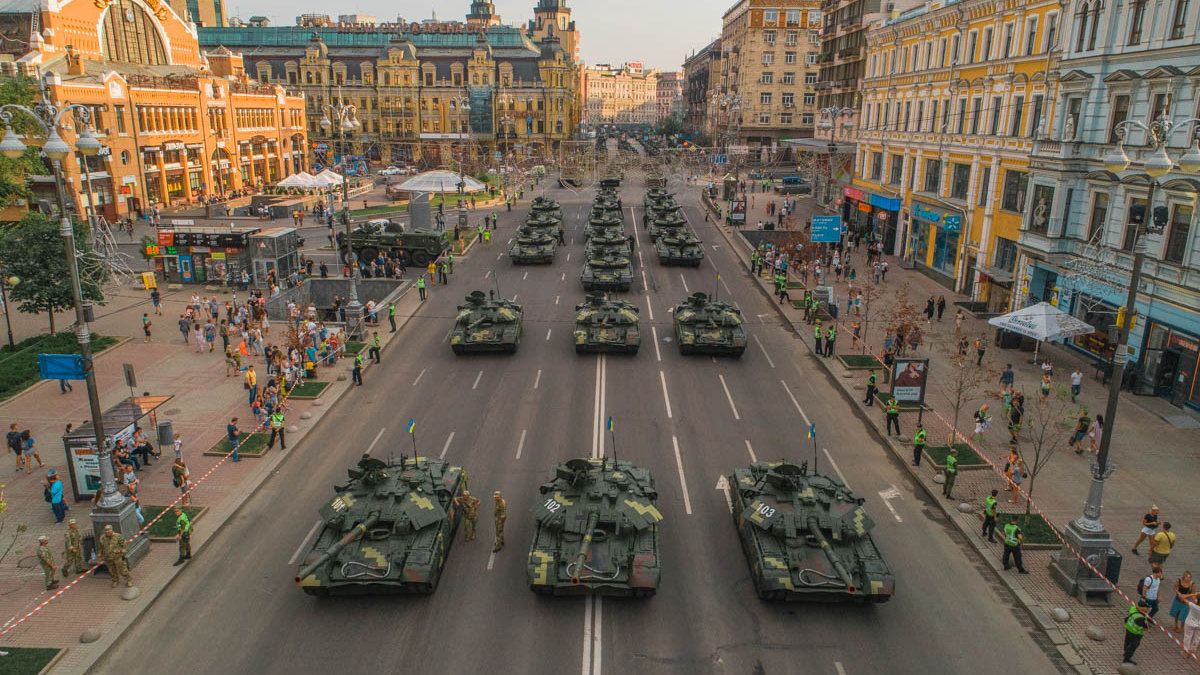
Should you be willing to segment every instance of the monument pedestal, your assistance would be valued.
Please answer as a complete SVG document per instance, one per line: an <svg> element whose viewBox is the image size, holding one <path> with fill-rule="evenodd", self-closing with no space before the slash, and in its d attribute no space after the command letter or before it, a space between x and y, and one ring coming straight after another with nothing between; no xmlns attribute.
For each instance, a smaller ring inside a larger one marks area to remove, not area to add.
<svg viewBox="0 0 1200 675"><path fill-rule="evenodd" d="M1082 528L1073 520L1062 533L1069 547L1064 547L1049 565L1052 577L1065 592L1075 597L1082 603L1092 605L1111 605L1111 590L1108 581L1095 573L1092 567L1104 574L1107 570L1110 553L1114 554L1111 537L1106 530L1090 531ZM1070 548L1078 552L1091 566L1085 565Z"/></svg>
<svg viewBox="0 0 1200 675"><path fill-rule="evenodd" d="M132 501L127 499L113 509L95 509L90 515L97 544L102 536L106 525L111 525L116 532L124 539L127 545L126 556L128 564L131 569L135 567L139 561L149 553L150 541L148 536L143 536L131 542L140 529L136 514L136 510Z"/></svg>

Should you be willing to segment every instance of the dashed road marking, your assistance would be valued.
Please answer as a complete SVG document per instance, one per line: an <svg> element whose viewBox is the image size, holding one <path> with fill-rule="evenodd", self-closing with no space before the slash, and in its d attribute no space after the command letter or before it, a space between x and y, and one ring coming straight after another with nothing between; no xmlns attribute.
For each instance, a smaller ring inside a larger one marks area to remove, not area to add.
<svg viewBox="0 0 1200 675"><path fill-rule="evenodd" d="M844 485L849 489L851 489L849 484L832 456L826 448L821 448L826 457Z"/></svg>
<svg viewBox="0 0 1200 675"><path fill-rule="evenodd" d="M650 296L647 294L645 295L647 310L648 308L649 319L654 322L654 313L652 304L650 300Z"/></svg>
<svg viewBox="0 0 1200 675"><path fill-rule="evenodd" d="M523 275L522 280L527 280L529 273L527 270Z"/></svg>
<svg viewBox="0 0 1200 675"><path fill-rule="evenodd" d="M315 534L317 530L323 523L323 521L318 519L301 541L298 547L287 563L289 566L297 564L303 551L306 547L308 542Z"/></svg>
<svg viewBox="0 0 1200 675"><path fill-rule="evenodd" d="M472 387L473 390L477 389L483 375L484 371L480 370L478 373L476 378Z"/></svg>
<svg viewBox="0 0 1200 675"><path fill-rule="evenodd" d="M652 325L652 334L656 357L657 361L661 362L661 356L658 337L657 334L656 327Z"/></svg>
<svg viewBox="0 0 1200 675"><path fill-rule="evenodd" d="M683 274L681 273L680 272L679 276L683 285L685 292L686 293L690 294L690 291L687 284L686 279L685 279Z"/></svg>
<svg viewBox="0 0 1200 675"><path fill-rule="evenodd" d="M542 369L538 369L536 374L534 383L533 388L535 390L539 388L540 381L542 374Z"/></svg>
<svg viewBox="0 0 1200 675"><path fill-rule="evenodd" d="M773 361L765 349L765 348L758 336L755 333L754 338L758 346L762 352L768 363L773 370L776 367Z"/></svg>
<svg viewBox="0 0 1200 675"><path fill-rule="evenodd" d="M527 430L523 429L521 433L517 449L515 458L520 461L522 454L524 445L526 440Z"/></svg>
<svg viewBox="0 0 1200 675"><path fill-rule="evenodd" d="M755 453L750 440L746 439L745 442L746 449L750 457L752 462L757 462L758 460Z"/></svg>
<svg viewBox="0 0 1200 675"><path fill-rule="evenodd" d="M794 406L800 414L804 421L806 426L811 424L809 419L798 402L796 398L784 380L780 380L781 383Z"/></svg>
<svg viewBox="0 0 1200 675"><path fill-rule="evenodd" d="M547 332L546 337L546 341L549 341L551 337L551 335L552 329L548 329Z"/></svg>
<svg viewBox="0 0 1200 675"><path fill-rule="evenodd" d="M723 374L719 374L719 378L723 389L733 413L735 420L740 421L740 414L739 414Z"/></svg>
<svg viewBox="0 0 1200 675"><path fill-rule="evenodd" d="M678 475L681 485L682 493L685 507L685 511L688 515L692 514L690 499L682 462L681 453L677 437L673 435L672 439L677 468Z"/></svg>
<svg viewBox="0 0 1200 675"><path fill-rule="evenodd" d="M447 438L439 456L439 459L444 459L453 440L455 435L455 431L451 431Z"/></svg>
<svg viewBox="0 0 1200 675"><path fill-rule="evenodd" d="M422 378L425 373L427 369L422 369L418 376L414 380L412 386L416 386Z"/></svg>
<svg viewBox="0 0 1200 675"><path fill-rule="evenodd" d="M667 388L664 371L660 370L659 372L660 376L660 380L664 397L667 415L668 419L672 418L672 411Z"/></svg>

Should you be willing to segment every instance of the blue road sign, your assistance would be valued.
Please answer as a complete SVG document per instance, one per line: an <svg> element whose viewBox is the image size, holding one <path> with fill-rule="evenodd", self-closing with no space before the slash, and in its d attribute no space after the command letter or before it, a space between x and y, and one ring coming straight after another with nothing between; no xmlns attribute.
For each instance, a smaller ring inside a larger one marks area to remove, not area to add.
<svg viewBox="0 0 1200 675"><path fill-rule="evenodd" d="M85 363L82 356L77 354L38 354L39 373L42 379L86 380L86 372Z"/></svg>
<svg viewBox="0 0 1200 675"><path fill-rule="evenodd" d="M840 241L842 232L842 221L841 216L813 216L812 223L811 241L815 243L837 243Z"/></svg>

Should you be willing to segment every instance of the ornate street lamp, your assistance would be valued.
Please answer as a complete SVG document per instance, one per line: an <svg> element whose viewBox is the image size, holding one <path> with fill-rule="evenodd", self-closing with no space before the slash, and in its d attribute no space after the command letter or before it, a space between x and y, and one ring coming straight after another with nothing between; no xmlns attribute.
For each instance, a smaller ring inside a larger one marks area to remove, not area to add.
<svg viewBox="0 0 1200 675"><path fill-rule="evenodd" d="M347 135L362 128L362 123L357 119L355 106L343 104L339 100L337 104L331 103L324 106L324 115L319 124L327 132L332 131L341 143L343 152L342 181L342 220L345 231L345 239L347 250L345 258L350 268L350 288L349 301L346 307L346 331L348 337L355 337L361 328L365 314L365 310L358 297L359 266L357 256L352 246L349 210L349 194L347 164L345 160Z"/></svg>

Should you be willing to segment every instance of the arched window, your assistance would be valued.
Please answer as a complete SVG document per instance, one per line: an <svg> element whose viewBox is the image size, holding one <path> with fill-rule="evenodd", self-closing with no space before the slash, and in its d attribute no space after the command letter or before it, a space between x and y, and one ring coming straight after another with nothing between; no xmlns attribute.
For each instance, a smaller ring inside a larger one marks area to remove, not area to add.
<svg viewBox="0 0 1200 675"><path fill-rule="evenodd" d="M1092 17L1090 33L1088 44L1088 49L1090 50L1096 47L1097 36L1099 32L1099 26L1101 14L1103 7L1103 1L1097 1L1092 8Z"/></svg>
<svg viewBox="0 0 1200 675"><path fill-rule="evenodd" d="M1075 52L1082 52L1086 43L1086 39L1088 23L1089 5L1085 2L1081 2L1078 10L1076 14L1077 34Z"/></svg>
<svg viewBox="0 0 1200 675"><path fill-rule="evenodd" d="M129 0L114 0L107 10L104 18L102 32L102 53L107 60L118 62L146 65L168 65L169 61L154 20L142 7Z"/></svg>

